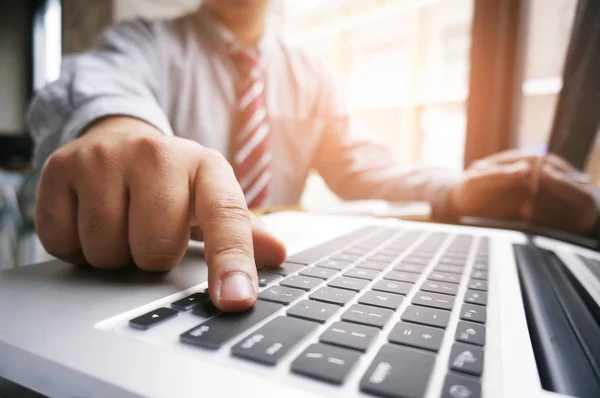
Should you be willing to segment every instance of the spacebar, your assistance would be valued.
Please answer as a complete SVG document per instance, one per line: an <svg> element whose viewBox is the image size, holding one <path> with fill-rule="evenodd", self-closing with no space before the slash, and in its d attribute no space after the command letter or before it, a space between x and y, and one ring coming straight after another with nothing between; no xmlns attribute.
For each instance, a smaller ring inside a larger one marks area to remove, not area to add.
<svg viewBox="0 0 600 398"><path fill-rule="evenodd" d="M257 301L253 307L249 310L241 313L223 313L213 318L208 320L180 335L180 341L184 343L211 349L217 349L231 339L255 325L284 306L274 303L262 301Z"/></svg>

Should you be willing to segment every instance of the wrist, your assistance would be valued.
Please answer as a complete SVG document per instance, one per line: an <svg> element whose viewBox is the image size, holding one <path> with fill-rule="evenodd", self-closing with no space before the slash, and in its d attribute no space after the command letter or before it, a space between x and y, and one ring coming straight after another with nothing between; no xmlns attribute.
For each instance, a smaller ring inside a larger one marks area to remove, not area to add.
<svg viewBox="0 0 600 398"><path fill-rule="evenodd" d="M432 213L431 215L434 220L438 220L444 222L451 222L453 223L458 221L459 215L456 210L454 197L455 195L456 188L459 184L460 179L454 176L451 178L447 178L437 184L436 185L435 191L431 201Z"/></svg>

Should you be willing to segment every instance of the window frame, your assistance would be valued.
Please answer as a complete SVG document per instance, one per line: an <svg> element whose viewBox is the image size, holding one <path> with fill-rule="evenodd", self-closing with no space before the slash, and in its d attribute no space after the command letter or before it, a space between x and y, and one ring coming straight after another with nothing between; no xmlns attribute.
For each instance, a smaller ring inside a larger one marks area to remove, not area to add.
<svg viewBox="0 0 600 398"><path fill-rule="evenodd" d="M464 163L465 168L477 160L501 151L515 148L516 144L524 74L524 61L526 37L528 21L529 0L505 0L501 1L475 0L471 36L472 40L468 97L466 103L466 118L467 122Z"/></svg>

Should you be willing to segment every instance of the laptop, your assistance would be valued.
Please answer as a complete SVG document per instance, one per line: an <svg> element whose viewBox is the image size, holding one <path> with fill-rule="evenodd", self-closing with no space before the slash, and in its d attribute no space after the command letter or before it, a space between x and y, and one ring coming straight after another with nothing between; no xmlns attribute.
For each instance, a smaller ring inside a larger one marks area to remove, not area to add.
<svg viewBox="0 0 600 398"><path fill-rule="evenodd" d="M197 397L201 396L246 397L427 397L431 398L600 397L600 253L564 241L512 231L350 216L286 212L265 216L269 228L287 244L290 255L281 268L260 271L260 298L251 310L238 314L221 314L208 299L205 265L200 248L192 245L182 263L171 272L157 275L130 269L117 272L104 272L53 261L0 273L0 377L50 397Z"/></svg>

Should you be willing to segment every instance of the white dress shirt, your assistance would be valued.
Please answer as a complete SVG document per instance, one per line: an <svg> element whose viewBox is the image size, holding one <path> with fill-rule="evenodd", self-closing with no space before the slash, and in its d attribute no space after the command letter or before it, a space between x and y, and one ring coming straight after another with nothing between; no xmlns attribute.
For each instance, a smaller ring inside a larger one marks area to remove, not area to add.
<svg viewBox="0 0 600 398"><path fill-rule="evenodd" d="M113 26L103 34L96 46L84 53L65 58L60 78L40 91L31 106L29 116L30 127L36 142L35 162L40 165L59 147L75 139L90 125L102 117L124 115L139 118L155 126L165 134L183 137L219 151L227 156L236 102L236 74L229 55L229 47L234 38L226 32L207 8L201 6L196 12L174 20L132 20ZM316 169L335 193L346 199L427 200L432 204L434 215L444 217L448 215L447 202L448 188L454 181L447 169L411 167L401 164L388 149L373 142L368 131L360 128L350 115L346 101L333 76L322 65L303 53L287 46L267 29L258 46L265 72L265 92L270 128L273 179L267 202L269 206L298 204L310 169Z"/></svg>

